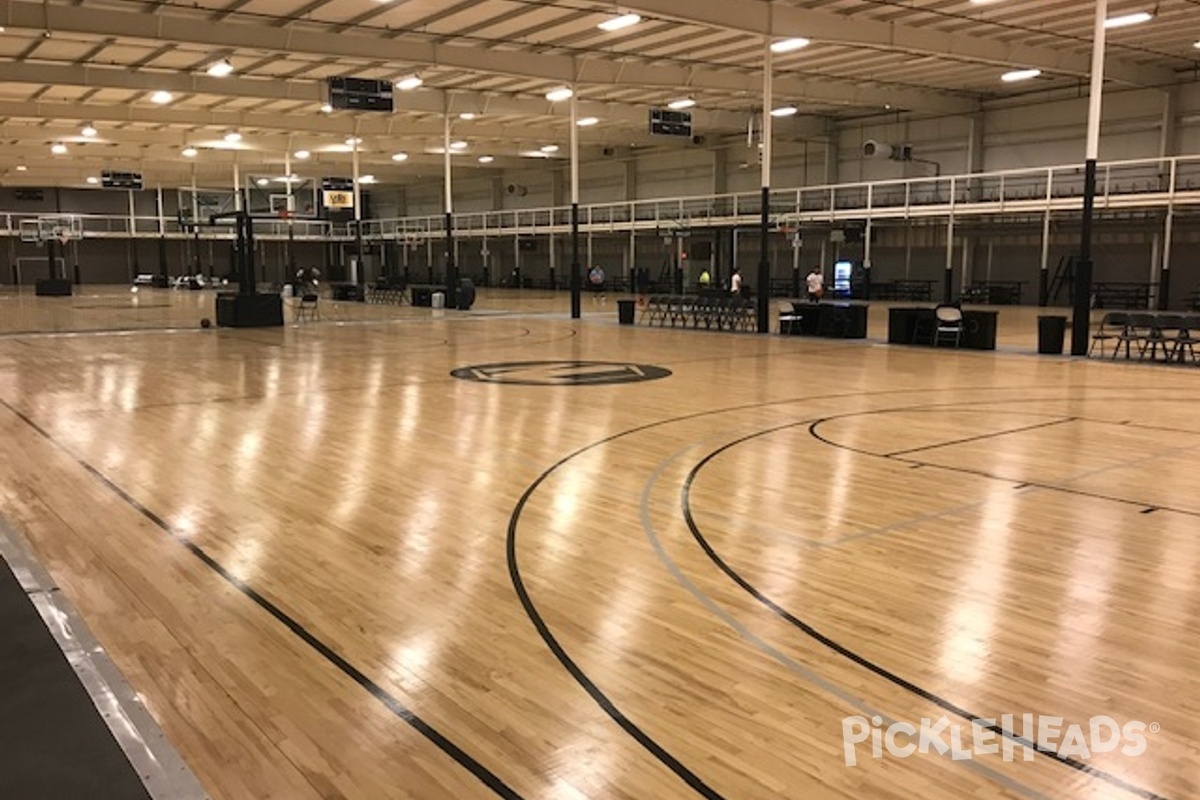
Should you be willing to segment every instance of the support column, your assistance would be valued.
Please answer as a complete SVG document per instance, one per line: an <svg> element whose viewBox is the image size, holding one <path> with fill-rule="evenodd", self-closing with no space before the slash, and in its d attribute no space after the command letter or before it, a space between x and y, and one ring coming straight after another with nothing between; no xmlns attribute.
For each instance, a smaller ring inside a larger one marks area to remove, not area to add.
<svg viewBox="0 0 1200 800"><path fill-rule="evenodd" d="M1051 240L1051 206L1053 198L1053 172L1048 170L1045 200L1045 208L1043 222L1041 259L1039 277L1039 307L1046 307L1049 303L1049 252Z"/></svg>
<svg viewBox="0 0 1200 800"><path fill-rule="evenodd" d="M1169 309L1170 297L1171 254L1173 243L1174 221L1175 216L1174 207L1174 195L1176 190L1177 176L1177 162L1172 161L1169 176L1168 188L1171 198L1168 205L1163 240L1161 268L1158 278L1157 307L1159 311Z"/></svg>
<svg viewBox="0 0 1200 800"><path fill-rule="evenodd" d="M286 282L292 279L296 272L294 232L295 221L294 217L293 178L291 164L290 142L289 147L285 155L285 176L288 236L287 241L287 253L285 259L286 266L284 280Z"/></svg>
<svg viewBox="0 0 1200 800"><path fill-rule="evenodd" d="M355 236L355 251L354 262L351 272L351 280L360 287L358 297L366 297L361 287L365 284L365 271L363 267L363 244L361 227L362 217L361 207L362 203L359 145L359 138L356 134L351 137L352 153L353 209Z"/></svg>
<svg viewBox="0 0 1200 800"><path fill-rule="evenodd" d="M760 255L756 288L757 314L757 329L759 333L768 333L770 328L770 270L769 253L770 221L770 194L772 159L773 118L770 112L773 107L773 54L770 33L764 39L763 98L762 127L762 155L760 227Z"/></svg>
<svg viewBox="0 0 1200 800"><path fill-rule="evenodd" d="M191 166L191 190L192 212L194 252L194 272L198 275L202 273L202 266L200 229L198 213L199 209L196 174L197 168L194 160ZM210 284L213 277L211 262L208 275Z"/></svg>
<svg viewBox="0 0 1200 800"><path fill-rule="evenodd" d="M446 308L458 308L458 274L455 250L453 223L452 160L451 139L451 120L448 98L444 115L443 138L444 184L444 196L445 258L447 291Z"/></svg>
<svg viewBox="0 0 1200 800"><path fill-rule="evenodd" d="M1091 90L1087 132L1084 193L1080 256L1075 275L1071 351L1074 356L1087 355L1090 336L1090 312L1093 268L1092 259L1092 237L1101 115L1106 39L1107 0L1097 0L1094 21L1094 36L1091 75Z"/></svg>
<svg viewBox="0 0 1200 800"><path fill-rule="evenodd" d="M160 184L156 191L156 207L158 242L159 275L165 278L168 276L168 270L166 248L163 189Z"/></svg>
<svg viewBox="0 0 1200 800"><path fill-rule="evenodd" d="M727 172L728 158L728 151L724 148L719 148L711 151L712 157L712 193L715 195L725 194L728 190Z"/></svg>
<svg viewBox="0 0 1200 800"><path fill-rule="evenodd" d="M946 254L943 281L943 302L948 303L952 302L953 292L952 278L953 262L953 250L955 231L954 199L955 199L954 182L951 178L951 200L947 228Z"/></svg>
<svg viewBox="0 0 1200 800"><path fill-rule="evenodd" d="M571 306L571 319L579 319L581 315L581 284L579 250L579 150L577 116L577 95L573 92L570 99L570 164L571 218L571 248L572 256L570 268Z"/></svg>
<svg viewBox="0 0 1200 800"><path fill-rule="evenodd" d="M840 169L839 163L840 153L840 130L835 122L831 120L827 124L827 138L825 148L825 158L823 183L828 186L836 185L839 181Z"/></svg>

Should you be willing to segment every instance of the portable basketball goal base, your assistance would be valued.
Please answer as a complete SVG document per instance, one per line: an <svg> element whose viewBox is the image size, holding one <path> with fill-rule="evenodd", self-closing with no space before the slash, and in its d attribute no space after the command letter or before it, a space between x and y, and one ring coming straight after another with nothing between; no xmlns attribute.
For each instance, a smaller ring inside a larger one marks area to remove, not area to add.
<svg viewBox="0 0 1200 800"><path fill-rule="evenodd" d="M48 278L36 281L36 294L40 296L70 296L72 292L72 281L67 277L65 259L56 258L56 250L61 247L65 256L67 244L82 238L83 230L81 217L72 215L48 215L30 219L21 220L19 224L20 235L23 242L40 244L46 248L47 270ZM62 266L61 275L59 267L60 262Z"/></svg>

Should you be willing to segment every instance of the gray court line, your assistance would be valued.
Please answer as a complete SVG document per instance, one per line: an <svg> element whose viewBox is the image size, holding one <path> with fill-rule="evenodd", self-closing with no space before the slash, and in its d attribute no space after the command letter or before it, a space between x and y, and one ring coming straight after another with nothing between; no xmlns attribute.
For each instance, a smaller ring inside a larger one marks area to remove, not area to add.
<svg viewBox="0 0 1200 800"><path fill-rule="evenodd" d="M1079 473L1060 481L1064 484L1073 484L1094 476L1119 469L1156 460L1164 456L1199 449L1200 445L1190 445L1166 448L1155 451L1144 457L1123 461L1117 464L1097 468ZM1194 436L1197 434L1188 434Z"/></svg>
<svg viewBox="0 0 1200 800"><path fill-rule="evenodd" d="M752 645L803 680L852 707L868 718L880 715L886 727L896 721L873 708L864 701L825 679L780 651L752 632L722 608L688 578L666 552L650 520L651 492L668 466L689 451L708 441L715 441L719 438L714 436L699 440L683 448L659 462L647 480L641 496L640 509L643 530L656 555L674 579L702 605ZM1052 800L1048 796L974 760L961 761L968 768L1007 789L1036 800Z"/></svg>
<svg viewBox="0 0 1200 800"><path fill-rule="evenodd" d="M29 597L121 749L154 800L209 800L208 794L180 756L69 601L65 598L22 536L0 515L0 553Z"/></svg>
<svg viewBox="0 0 1200 800"><path fill-rule="evenodd" d="M925 522L952 518L983 506L986 501L976 501L969 503L950 507L923 515L900 520L881 526L866 529L830 540L813 540L787 533L778 529L759 525L753 526L749 529L785 542L809 549L818 549L834 548L850 543L906 529Z"/></svg>

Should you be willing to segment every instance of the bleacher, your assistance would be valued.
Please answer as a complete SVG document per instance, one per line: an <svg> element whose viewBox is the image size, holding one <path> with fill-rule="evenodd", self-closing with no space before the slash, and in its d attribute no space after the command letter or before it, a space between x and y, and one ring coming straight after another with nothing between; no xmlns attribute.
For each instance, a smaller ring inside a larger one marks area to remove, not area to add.
<svg viewBox="0 0 1200 800"><path fill-rule="evenodd" d="M967 303L987 305L1020 305L1022 298L1024 281L979 281L971 284L965 288L962 294L962 302Z"/></svg>
<svg viewBox="0 0 1200 800"><path fill-rule="evenodd" d="M929 280L897 280L884 282L872 282L870 286L870 298L876 300L931 301L935 281Z"/></svg>

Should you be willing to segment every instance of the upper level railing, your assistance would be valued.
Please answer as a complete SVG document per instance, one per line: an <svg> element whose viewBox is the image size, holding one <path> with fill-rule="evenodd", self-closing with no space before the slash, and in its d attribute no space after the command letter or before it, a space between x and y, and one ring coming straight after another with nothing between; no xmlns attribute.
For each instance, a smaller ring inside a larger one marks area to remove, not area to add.
<svg viewBox="0 0 1200 800"><path fill-rule="evenodd" d="M84 237L95 238L165 237L184 238L196 235L190 225L183 224L175 217L84 214L63 213L59 214L22 212L0 212L0 236L19 236L23 223L49 216L70 216L80 221ZM275 239L287 239L290 225L294 239L327 239L338 235L330 222L321 220L261 220L256 222L254 235ZM228 225L201 226L201 235L207 238L235 238L234 226L231 221ZM343 225L341 236L349 236Z"/></svg>
<svg viewBox="0 0 1200 800"><path fill-rule="evenodd" d="M1083 166L1076 164L959 175L887 180L771 190L769 217L777 225L896 219L932 219L971 215L1071 212L1081 208L1084 185ZM581 205L581 229L587 232L623 232L649 230L666 234L690 228L758 224L761 216L761 191ZM1105 162L1098 166L1097 209L1158 209L1200 204L1200 155ZM569 206L457 213L453 216L454 234L467 237L563 234L571 230ZM191 237L192 231L173 216L74 215L81 221L85 237ZM363 237L369 240L416 240L445 236L444 214L362 221ZM266 239L353 239L353 224L297 219L256 221L255 235ZM18 236L22 220L33 220L46 214L0 211L0 235ZM201 229L203 238L233 238L233 226Z"/></svg>
<svg viewBox="0 0 1200 800"><path fill-rule="evenodd" d="M831 222L876 219L947 217L953 215L1067 211L1081 208L1084 185L1083 166L1077 164L960 175L889 180L771 190L770 217L775 224ZM748 192L582 205L580 209L581 230L597 232L653 229L665 233L686 228L757 224L761 216L761 190ZM1098 166L1096 208L1111 208L1157 208L1200 203L1200 156L1105 162ZM481 236L564 233L570 230L569 207L540 208L459 213L452 216L456 235ZM444 236L444 214L364 221L364 237L406 239Z"/></svg>

